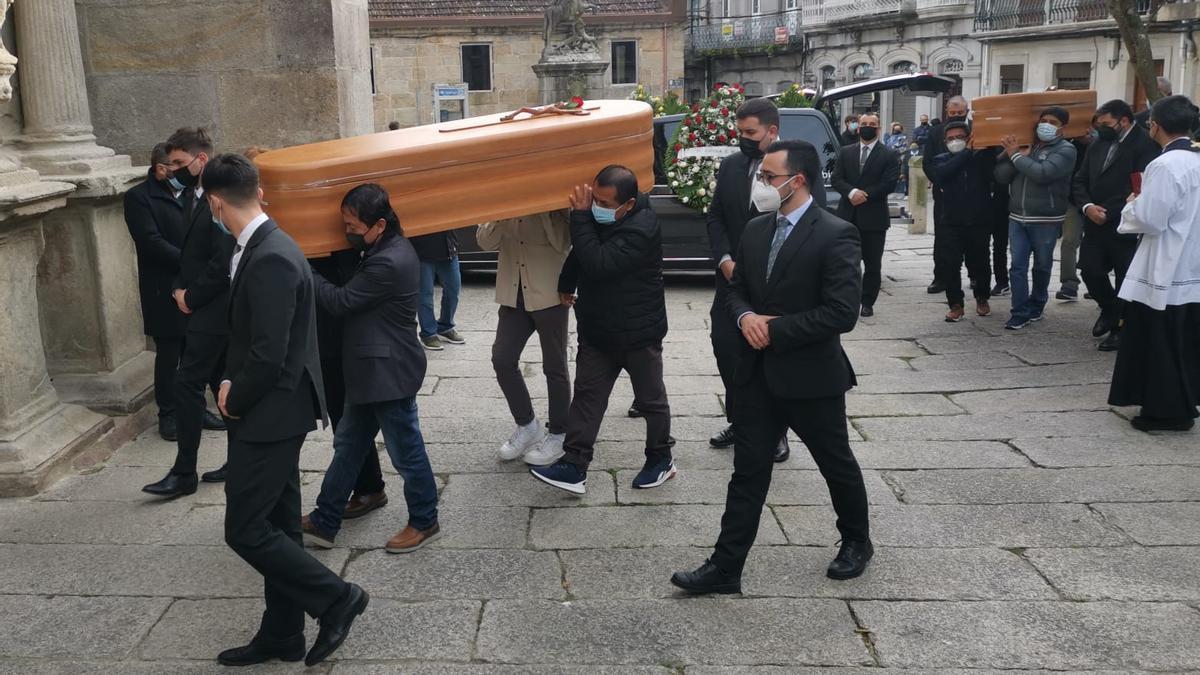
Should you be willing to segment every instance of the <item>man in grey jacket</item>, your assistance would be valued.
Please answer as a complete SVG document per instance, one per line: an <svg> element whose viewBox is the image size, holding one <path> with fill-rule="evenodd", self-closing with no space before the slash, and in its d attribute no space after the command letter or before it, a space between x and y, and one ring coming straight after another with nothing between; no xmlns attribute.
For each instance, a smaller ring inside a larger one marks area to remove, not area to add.
<svg viewBox="0 0 1200 675"><path fill-rule="evenodd" d="M1072 174L1076 158L1076 149L1063 138L1063 129L1069 121L1069 111L1054 105L1041 112L1035 133L1036 141L1031 147L1022 148L1015 137L1009 136L1002 140L1003 151L995 171L996 182L1011 185L1009 204L1009 234L1011 258L1010 281L1012 292L1012 314L1004 328L1018 330L1043 318L1052 270L1055 245L1061 235L1069 200ZM1031 253L1033 257L1032 287L1029 278L1029 261Z"/></svg>

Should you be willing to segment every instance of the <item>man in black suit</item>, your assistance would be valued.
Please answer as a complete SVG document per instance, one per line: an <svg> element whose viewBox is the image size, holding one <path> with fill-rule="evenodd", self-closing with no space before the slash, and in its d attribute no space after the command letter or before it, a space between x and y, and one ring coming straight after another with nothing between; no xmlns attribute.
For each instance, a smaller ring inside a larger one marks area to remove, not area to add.
<svg viewBox="0 0 1200 675"><path fill-rule="evenodd" d="M709 440L713 448L732 448L734 443L732 416L734 389L732 379L740 353L741 337L727 310L729 283L736 265L735 257L745 225L757 212L750 198L753 177L759 169L766 149L778 139L780 119L777 107L770 99L756 98L744 102L736 112L740 151L723 159L716 177L717 183L706 217L712 259L717 265L715 297L710 314L713 351L726 393L725 405L727 425ZM780 438L775 461L786 461L790 453L786 434Z"/></svg>
<svg viewBox="0 0 1200 675"><path fill-rule="evenodd" d="M928 130L922 155L927 159L946 153L945 136L947 126L954 121L967 123L969 108L967 100L961 96L952 96L945 104L946 119L944 123L939 120ZM934 253L935 259L941 252L942 246L938 226L942 224L942 208L943 194L926 160L922 168L931 184L934 203ZM939 280L935 269L935 277L927 289L928 294L938 294L946 290ZM1007 211L1005 211L1003 226L1007 234Z"/></svg>
<svg viewBox="0 0 1200 675"><path fill-rule="evenodd" d="M816 148L802 141L782 141L770 146L762 166L759 193L775 194L761 203L764 213L747 224L730 290L729 311L744 336L742 358L737 370L735 463L718 540L712 557L695 571L675 573L671 583L691 593L740 593L741 572L757 533L773 470L773 448L779 435L790 427L804 441L828 484L843 546L826 572L831 579L848 579L861 575L874 552L869 537L867 498L861 471L850 448L845 415L845 392L856 384L855 374L841 346L840 335L851 331L856 323L860 293L860 237L855 227L815 206L807 187L821 178L803 170Z"/></svg>
<svg viewBox="0 0 1200 675"><path fill-rule="evenodd" d="M124 216L137 252L139 288L145 335L153 338L156 352L154 373L155 397L159 412L159 433L164 440L176 441L174 380L183 347L184 323L172 297L173 283L179 271L181 250L185 235L182 207L177 197L182 191L182 183L171 184L173 179L167 166L169 157L166 143L160 143L152 149L150 167L146 180L128 191L124 198Z"/></svg>
<svg viewBox="0 0 1200 675"><path fill-rule="evenodd" d="M177 449L175 464L164 479L143 487L143 491L158 496L171 498L194 493L197 487L197 459L202 429L225 429L224 423L206 410L205 386L217 389L228 338L229 261L234 247L233 237L212 220L199 178L213 152L213 142L203 128L181 128L168 139L169 168L175 181L183 186L183 214L186 232L181 252L179 273L173 284L172 296L179 312L186 316L185 336L181 359L175 378ZM226 472L222 468L203 474L205 482L221 482Z"/></svg>
<svg viewBox="0 0 1200 675"><path fill-rule="evenodd" d="M861 314L864 318L873 316L873 308L879 294L881 283L881 267L887 231L890 226L888 195L894 190L899 177L899 157L878 140L879 119L877 115L867 114L860 117L859 124L860 142L843 148L831 180L832 185L842 196L835 215L855 225L860 232L862 257L864 268L862 283Z"/></svg>
<svg viewBox="0 0 1200 675"><path fill-rule="evenodd" d="M299 452L308 432L316 428L316 419L325 417L315 322L314 289L310 268L298 246L262 210L258 173L251 161L239 155L218 155L207 164L202 178L213 220L230 230L238 242L226 271L232 278L229 305L230 334L225 376L220 385L218 405L230 424L230 446L226 492L225 540L232 550L264 576L266 608L258 632L248 645L224 651L217 658L223 665L249 665L277 658L289 661L304 659L308 666L321 662L342 644L355 618L365 610L369 598L362 589L343 580L303 550L301 530ZM320 620L320 633L305 656L304 613Z"/></svg>
<svg viewBox="0 0 1200 675"><path fill-rule="evenodd" d="M1132 174L1143 172L1148 164L1160 155L1160 148L1134 120L1132 108L1120 99L1106 102L1096 112L1096 126L1099 138L1089 145L1072 183L1072 201L1083 209L1084 229L1079 259L1083 279L1092 297L1102 311L1092 331L1096 338L1108 334L1098 348L1103 351L1117 351L1120 339L1121 303L1117 293L1136 252L1139 240L1136 235L1119 234L1117 230L1126 201L1133 191ZM1110 271L1116 273L1116 289L1109 278Z"/></svg>
<svg viewBox="0 0 1200 675"><path fill-rule="evenodd" d="M363 255L360 265L346 285L339 287L315 275L317 306L344 320L342 367L344 371L346 404L334 440L334 456L322 484L316 507L301 523L306 543L330 549L341 526L347 500L355 486L366 458L376 455L375 439L381 430L393 464L403 479L409 520L405 528L386 544L387 552L404 553L418 549L441 534L437 518L438 491L419 426L416 397L426 373L426 356L417 336L417 308L420 289L420 261L412 245L401 234L399 221L382 186L366 183L351 190L342 201L342 216L350 244Z"/></svg>

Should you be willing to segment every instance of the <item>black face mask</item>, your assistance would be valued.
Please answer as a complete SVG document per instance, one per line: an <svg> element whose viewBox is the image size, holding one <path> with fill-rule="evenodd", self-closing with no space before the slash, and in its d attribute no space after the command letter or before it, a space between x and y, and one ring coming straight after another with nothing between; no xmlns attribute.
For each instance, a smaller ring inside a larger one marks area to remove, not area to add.
<svg viewBox="0 0 1200 675"><path fill-rule="evenodd" d="M1097 134L1099 139L1107 141L1112 141L1117 139L1119 135L1119 131L1117 128L1103 125L1097 126Z"/></svg>
<svg viewBox="0 0 1200 675"><path fill-rule="evenodd" d="M875 127L860 127L859 132L860 138L868 142L876 139L879 130Z"/></svg>
<svg viewBox="0 0 1200 675"><path fill-rule="evenodd" d="M760 141L741 137L739 140L739 147L741 152L748 158L752 160L757 160L763 158L765 154L760 147Z"/></svg>
<svg viewBox="0 0 1200 675"><path fill-rule="evenodd" d="M367 243L364 234L350 232L346 234L346 238L349 244L356 250L360 252L364 252L369 249L371 245Z"/></svg>
<svg viewBox="0 0 1200 675"><path fill-rule="evenodd" d="M192 188L196 186L198 182L198 176L194 175L185 167L181 167L173 171L174 178L186 188Z"/></svg>
<svg viewBox="0 0 1200 675"><path fill-rule="evenodd" d="M929 122L927 121L921 121L921 126L929 126Z"/></svg>
<svg viewBox="0 0 1200 675"><path fill-rule="evenodd" d="M947 120L954 121L965 121L967 118L967 113L964 113L960 115L954 115L948 116Z"/></svg>

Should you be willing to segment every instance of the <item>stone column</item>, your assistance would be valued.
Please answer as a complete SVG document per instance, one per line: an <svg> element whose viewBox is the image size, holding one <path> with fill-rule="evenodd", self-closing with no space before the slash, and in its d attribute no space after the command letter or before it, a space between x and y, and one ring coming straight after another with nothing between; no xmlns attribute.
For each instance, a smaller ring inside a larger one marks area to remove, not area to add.
<svg viewBox="0 0 1200 675"><path fill-rule="evenodd" d="M45 215L42 230L46 247L37 270L41 330L48 368L63 399L114 413L133 412L152 396L153 354L146 351L141 326L134 249L123 220L122 195L144 173L132 166L130 158L97 145L92 129L74 0L21 0L14 5L24 132L15 142L22 165L38 171L43 179L74 184L67 207Z"/></svg>

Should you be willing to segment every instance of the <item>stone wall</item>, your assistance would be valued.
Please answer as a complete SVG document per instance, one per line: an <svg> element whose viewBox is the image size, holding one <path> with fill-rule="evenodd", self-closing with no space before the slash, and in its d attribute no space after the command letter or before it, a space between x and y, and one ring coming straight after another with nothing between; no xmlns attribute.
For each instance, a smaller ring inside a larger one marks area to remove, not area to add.
<svg viewBox="0 0 1200 675"><path fill-rule="evenodd" d="M252 145L277 147L364 133L371 131L366 0L208 0L182 4L143 0L76 0L93 122L99 142L144 163L152 146L183 125L208 126L221 149L240 150Z"/></svg>
<svg viewBox="0 0 1200 675"><path fill-rule="evenodd" d="M479 28L373 28L371 40L374 50L375 84L374 108L376 130L384 130L392 120L408 127L433 122L433 84L461 82L460 44L491 43L493 58L493 91L469 93L470 115L481 115L511 110L527 104L539 103L538 80L531 67L539 61L544 44L539 26ZM638 40L638 79L656 94L664 92L670 80L684 78L685 26L681 23L666 27L660 25L588 25L588 31L598 39L600 54L608 58L613 40ZM626 98L636 85L607 85L607 98ZM605 81L611 83L611 74L605 74Z"/></svg>

